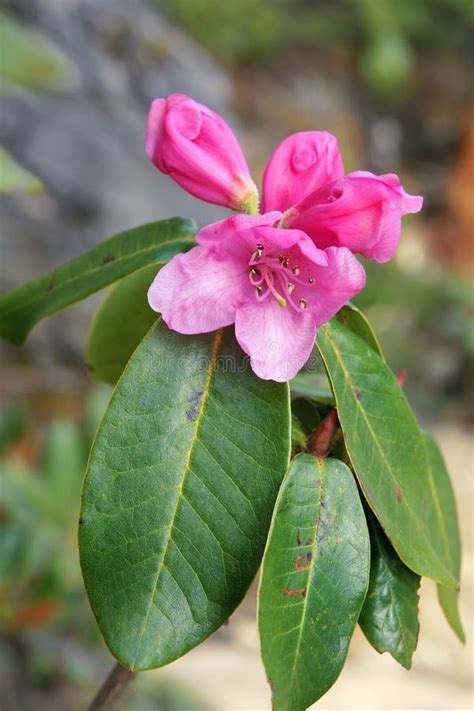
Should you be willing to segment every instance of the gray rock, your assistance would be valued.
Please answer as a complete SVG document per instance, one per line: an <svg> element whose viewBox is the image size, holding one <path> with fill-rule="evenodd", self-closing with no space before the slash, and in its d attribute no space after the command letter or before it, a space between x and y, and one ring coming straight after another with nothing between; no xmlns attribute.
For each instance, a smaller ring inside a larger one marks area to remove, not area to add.
<svg viewBox="0 0 474 711"><path fill-rule="evenodd" d="M51 269L102 239L134 225L179 214L194 217L201 224L219 218L224 212L192 198L148 163L142 147L147 109L152 98L178 91L189 94L224 114L230 91L228 78L202 49L166 22L146 0L14 0L3 5L37 27L56 43L72 62L74 69L70 87L61 93L36 93L21 91L3 97L0 115L0 141L19 162L41 178L48 190L44 196L2 199L0 206L2 218L0 244L0 291L5 290ZM30 336L26 345L26 354L32 365L42 361L52 368L59 363L81 364L85 332L94 302L89 300L79 306L39 325ZM19 357L15 349L3 348L7 361Z"/></svg>

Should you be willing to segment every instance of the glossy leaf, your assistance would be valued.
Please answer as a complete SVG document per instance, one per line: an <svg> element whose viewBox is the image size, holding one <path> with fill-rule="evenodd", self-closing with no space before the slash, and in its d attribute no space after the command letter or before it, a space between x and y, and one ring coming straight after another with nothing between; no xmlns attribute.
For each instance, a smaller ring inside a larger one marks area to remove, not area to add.
<svg viewBox="0 0 474 711"><path fill-rule="evenodd" d="M290 442L288 385L258 379L249 368L248 360L235 342L232 330L190 337L171 332L160 320L137 348L116 387L94 443L84 485L79 537L82 568L89 599L103 635L113 655L131 670L159 667L186 653L224 623L242 599L260 563L276 494L288 464Z"/></svg>
<svg viewBox="0 0 474 711"><path fill-rule="evenodd" d="M458 573L455 563L443 544L443 523L428 465L423 438L411 409L393 374L383 360L359 337L334 319L320 329L317 342L333 387L339 417L349 455L361 487L367 500L402 561L415 572L453 588L458 586Z"/></svg>
<svg viewBox="0 0 474 711"><path fill-rule="evenodd" d="M342 463L333 459L319 460L306 453L295 458L279 492L263 562L259 595L259 629L263 662L273 693L273 704L276 711L299 711L306 708L322 696L334 682L342 669L367 588L369 576L369 539L365 517L352 472Z"/></svg>
<svg viewBox="0 0 474 711"><path fill-rule="evenodd" d="M147 291L163 261L140 269L116 284L96 311L88 336L86 348L86 360L92 380L115 384L122 373L132 353L147 333L159 315L149 307L147 300Z"/></svg>
<svg viewBox="0 0 474 711"><path fill-rule="evenodd" d="M179 218L174 218L164 221L146 224L121 233L95 246L83 254L48 274L25 284L0 297L0 335L18 345L24 342L29 332L37 322L81 300L146 265L169 259L178 252L184 251L193 245L192 238L195 232L195 224L190 220Z"/></svg>
<svg viewBox="0 0 474 711"><path fill-rule="evenodd" d="M344 326L352 331L362 338L381 358L384 358L380 344L376 335L370 323L362 311L352 304L348 303L337 313L337 318Z"/></svg>
<svg viewBox="0 0 474 711"><path fill-rule="evenodd" d="M441 452L431 433L423 432L429 464L429 473L432 483L432 487L435 492L441 527L441 535L445 553L452 561L458 578L460 573L461 559L461 545L455 497L448 472ZM439 584L437 588L439 601L448 622L460 641L465 642L465 635L459 613L458 604L458 591L449 589Z"/></svg>
<svg viewBox="0 0 474 711"><path fill-rule="evenodd" d="M411 668L412 657L417 644L419 630L418 611L420 577L405 566L398 556L373 515L368 511L368 520L371 543L371 563L369 588L360 616L359 623L365 635L374 648L380 653L388 652L402 665L407 669Z"/></svg>

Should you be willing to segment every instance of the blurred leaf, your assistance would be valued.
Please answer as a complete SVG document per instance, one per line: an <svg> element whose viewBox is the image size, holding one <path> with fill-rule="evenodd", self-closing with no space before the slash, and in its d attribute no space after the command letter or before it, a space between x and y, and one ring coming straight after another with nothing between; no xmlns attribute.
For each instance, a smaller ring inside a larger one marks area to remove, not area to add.
<svg viewBox="0 0 474 711"><path fill-rule="evenodd" d="M21 408L13 404L6 404L0 411L0 455L2 455L8 447L20 439L25 430L26 422L25 414Z"/></svg>
<svg viewBox="0 0 474 711"><path fill-rule="evenodd" d="M159 320L135 351L116 387L94 443L84 484L79 536L82 569L88 595L102 633L113 655L129 668L137 670L163 666L187 652L224 623L242 599L260 563L275 497L288 464L290 443L288 385L259 379L253 374L230 329L192 337L171 331Z"/></svg>
<svg viewBox="0 0 474 711"><path fill-rule="evenodd" d="M340 674L366 593L369 577L369 539L365 517L352 472L343 463L333 459L319 460L309 455L301 454L295 458L282 484L276 503L262 568L258 612L262 656L272 693L273 708L279 711L303 711L327 691Z"/></svg>
<svg viewBox="0 0 474 711"><path fill-rule="evenodd" d="M17 85L31 90L60 90L70 86L74 73L73 66L67 57L54 43L32 26L27 25L2 10L0 16L0 91L4 93L10 90Z"/></svg>
<svg viewBox="0 0 474 711"><path fill-rule="evenodd" d="M86 361L92 378L97 381L115 384L122 373L131 355L158 317L158 314L151 309L147 300L147 292L163 261L143 268L125 278L115 285L99 307L95 314L88 336L86 348Z"/></svg>
<svg viewBox="0 0 474 711"><path fill-rule="evenodd" d="M419 630L418 611L418 592L420 577L407 568L401 561L372 513L367 510L367 516L371 542L371 561L369 589L360 616L359 623L365 635L374 648L380 653L388 652L402 665L407 669L411 668L412 657L417 644Z"/></svg>
<svg viewBox="0 0 474 711"><path fill-rule="evenodd" d="M79 301L148 264L167 260L179 252L189 249L193 245L192 238L196 232L195 222L181 218L173 218L158 222L150 223L122 232L107 240L100 243L47 275L34 280L16 288L0 297L0 335L18 345L23 343L32 327L39 321Z"/></svg>
<svg viewBox="0 0 474 711"><path fill-rule="evenodd" d="M40 180L17 163L7 151L0 147L0 194L5 193L9 194L18 192L33 193L41 192L44 188Z"/></svg>
<svg viewBox="0 0 474 711"><path fill-rule="evenodd" d="M41 471L44 478L44 484L56 505L55 512L59 519L70 523L78 518L74 511L78 511L81 482L86 466L86 453L82 435L78 427L69 421L61 420L54 420L50 426L47 433L41 454Z"/></svg>
<svg viewBox="0 0 474 711"><path fill-rule="evenodd" d="M461 563L461 544L457 513L456 502L448 471L442 454L433 436L427 432L423 433L428 458L430 475L433 489L436 493L439 518L442 522L441 538L445 553L453 562L453 566L459 578ZM458 604L458 591L449 589L439 584L437 588L439 601L450 626L461 642L465 642L465 635L459 613Z"/></svg>
<svg viewBox="0 0 474 711"><path fill-rule="evenodd" d="M416 420L406 399L393 374L384 361L360 338L334 319L320 329L317 343L329 374L335 395L338 414L348 452L363 493L401 559L411 570L454 588L458 585L458 573L455 562L445 548L443 541L444 522L438 507L438 493L430 476L423 439Z"/></svg>

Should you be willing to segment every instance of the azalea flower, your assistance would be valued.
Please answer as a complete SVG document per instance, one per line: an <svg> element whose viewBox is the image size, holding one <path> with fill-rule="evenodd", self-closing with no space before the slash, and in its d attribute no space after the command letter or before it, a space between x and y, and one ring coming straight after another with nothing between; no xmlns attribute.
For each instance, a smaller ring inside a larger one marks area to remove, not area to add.
<svg viewBox="0 0 474 711"><path fill-rule="evenodd" d="M317 327L332 318L365 284L365 270L348 249L331 247L321 251L302 230L277 228L283 216L281 212L274 211L261 215L232 216L203 228L197 235L198 246L185 253L176 256L160 270L149 290L148 299L152 308L159 313L170 328L184 334L209 332L234 323L237 341L250 358L251 367L259 377L283 382L293 378L309 358L315 341Z"/></svg>
<svg viewBox="0 0 474 711"><path fill-rule="evenodd" d="M308 359L315 341L317 328L335 315L341 307L365 285L365 272L353 253L382 262L391 259L399 240L402 215L421 210L422 198L406 194L396 174L378 176L362 171L345 174L336 138L324 130L295 133L283 141L270 158L263 179L262 214L235 215L205 227L196 236L198 245L185 254L177 255L160 270L149 290L149 302L171 329L187 334L205 333L234 323L237 341L250 357L252 369L260 378L286 381L294 377ZM205 200L249 213L257 212L258 193L236 138L224 120L206 107L184 96L175 94L165 100L159 99L152 103L147 126L146 151L151 161L192 194Z"/></svg>

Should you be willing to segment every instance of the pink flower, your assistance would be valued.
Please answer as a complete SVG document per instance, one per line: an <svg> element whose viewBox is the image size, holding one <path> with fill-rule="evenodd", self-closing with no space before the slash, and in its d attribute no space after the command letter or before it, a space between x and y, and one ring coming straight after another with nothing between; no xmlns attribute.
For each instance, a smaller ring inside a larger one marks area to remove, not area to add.
<svg viewBox="0 0 474 711"><path fill-rule="evenodd" d="M299 229L283 229L276 227L283 215L275 211L261 215L232 216L204 228L197 235L198 245L185 254L178 255L160 270L149 290L148 299L151 307L160 313L170 328L184 334L209 332L235 323L236 337L241 347L250 357L252 370L261 378L285 381L294 377L308 359L315 341L317 327L328 320L365 285L365 271L347 248L318 249L307 235Z"/></svg>
<svg viewBox="0 0 474 711"><path fill-rule="evenodd" d="M289 210L285 218L285 224L304 230L321 249L328 246L345 246L353 252L380 262L386 262L392 258L400 239L402 216L408 213L415 213L421 210L423 199L406 193L396 175L392 174L377 176L371 173L360 171L323 185L297 205Z"/></svg>
<svg viewBox="0 0 474 711"><path fill-rule="evenodd" d="M236 210L256 210L258 203L258 191L250 175L246 161L238 142L231 129L221 117L205 106L184 95L172 93L167 100L157 99L152 103L148 118L145 145L145 149L149 159L159 170L173 178L181 187L200 199Z"/></svg>

